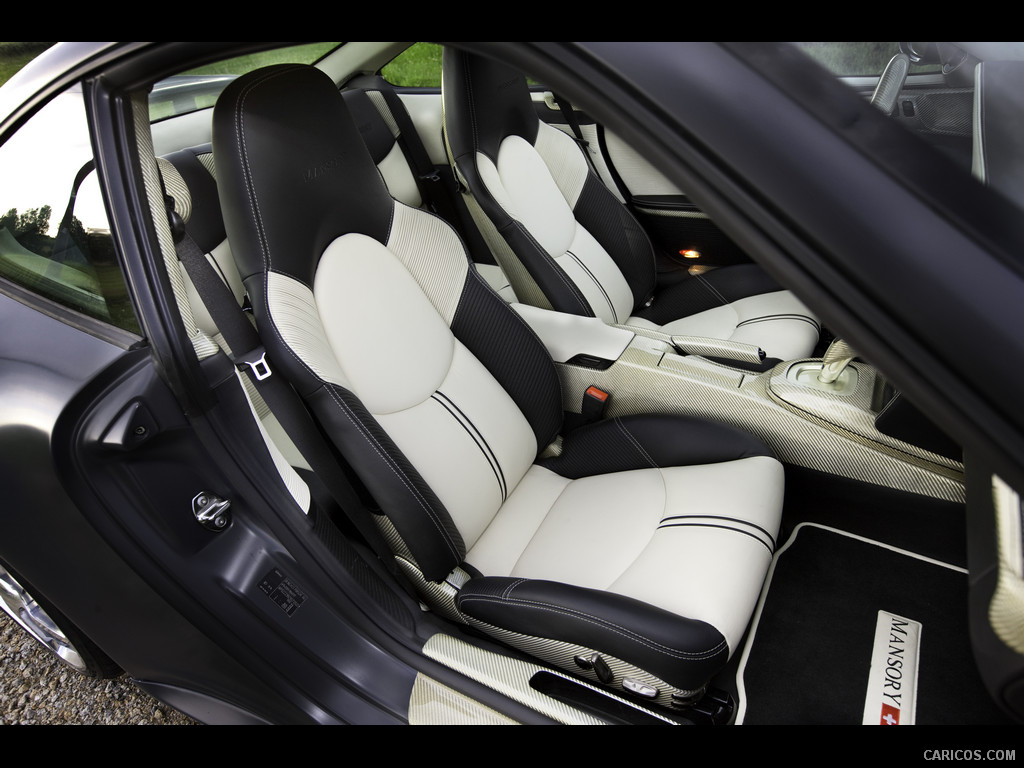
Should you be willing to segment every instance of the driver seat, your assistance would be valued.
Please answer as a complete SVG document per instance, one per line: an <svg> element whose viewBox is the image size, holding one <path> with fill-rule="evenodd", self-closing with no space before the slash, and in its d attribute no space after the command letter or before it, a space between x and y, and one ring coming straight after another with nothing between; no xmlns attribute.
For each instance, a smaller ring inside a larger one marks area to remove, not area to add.
<svg viewBox="0 0 1024 768"><path fill-rule="evenodd" d="M371 492L382 513L374 516L423 601L440 614L472 625L495 639L604 685L668 706L694 701L735 651L747 627L775 548L783 497L783 467L756 438L728 426L682 417L642 416L601 420L558 438L563 416L559 382L551 358L530 329L472 268L462 242L442 219L391 198L334 83L315 67L280 65L239 77L220 96L213 117L213 146L225 225L273 372L289 378L333 444Z"/></svg>

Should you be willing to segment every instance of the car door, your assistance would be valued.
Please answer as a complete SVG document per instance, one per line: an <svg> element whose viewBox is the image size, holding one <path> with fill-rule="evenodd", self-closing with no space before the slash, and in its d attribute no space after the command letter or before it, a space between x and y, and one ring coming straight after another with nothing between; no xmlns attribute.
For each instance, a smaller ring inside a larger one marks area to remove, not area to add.
<svg viewBox="0 0 1024 768"><path fill-rule="evenodd" d="M318 579L302 574L288 548L307 546L310 523L268 461L267 451L233 368L223 355L208 357L205 368L185 332L168 276L143 254L158 241L135 139L133 115L146 113L145 95L129 95L74 61L56 66L82 66L80 79L63 89L39 92L0 133L0 201L6 213L0 222L0 410L0 478L6 499L0 507L0 564L28 607L39 603L71 643L98 663L87 662L82 671L99 675L127 672L145 691L208 723L403 722L415 674L339 618L339 590L325 598ZM375 670L389 695L353 691L347 682L352 669ZM347 657L324 676L317 653L336 654L342 646ZM291 527L271 533L277 511L289 517ZM213 504L222 512L207 526L201 513ZM306 642L319 646L307 654L293 652ZM223 435L236 439L242 448L223 446ZM209 431L216 421L221 438Z"/></svg>
<svg viewBox="0 0 1024 768"><path fill-rule="evenodd" d="M964 169L970 170L973 99L973 72L976 59L946 43L888 42L805 42L794 44L842 82L867 100L871 101L884 73L899 91L890 118L951 158ZM897 77L904 70L889 66L896 56L905 57L907 68L904 79Z"/></svg>
<svg viewBox="0 0 1024 768"><path fill-rule="evenodd" d="M99 676L126 671L138 680L149 680L155 693L174 679L181 689L222 685L257 700L272 701L266 689L175 607L175 596L124 556L124 542L139 532L134 523L154 505L143 500L168 500L175 510L179 494L218 485L214 471L197 445L179 404L166 385L136 313L134 298L124 277L93 148L84 86L76 84L40 100L31 118L6 135L0 150L0 194L5 212L0 230L0 401L4 416L0 439L0 478L6 499L0 510L0 558L21 603L14 614L35 612L36 601L48 615L22 622L60 656L75 651L80 671ZM210 707L227 720L252 720L241 703ZM178 526L176 535L197 545L185 526ZM182 704L188 696L171 694L168 700ZM131 498L111 499L115 487ZM194 664L194 653L214 664Z"/></svg>
<svg viewBox="0 0 1024 768"><path fill-rule="evenodd" d="M652 239L658 260L660 280L680 279L685 273L750 261L746 253L682 190L629 143L578 108L573 110L571 122L552 91L538 89L536 100L539 118L569 131L577 131L602 179L632 210ZM933 43L859 42L802 42L794 45L869 102L889 61L905 47L911 62L892 119L952 158L963 169L971 168L972 63L949 51L947 55L953 59L944 67L939 48Z"/></svg>

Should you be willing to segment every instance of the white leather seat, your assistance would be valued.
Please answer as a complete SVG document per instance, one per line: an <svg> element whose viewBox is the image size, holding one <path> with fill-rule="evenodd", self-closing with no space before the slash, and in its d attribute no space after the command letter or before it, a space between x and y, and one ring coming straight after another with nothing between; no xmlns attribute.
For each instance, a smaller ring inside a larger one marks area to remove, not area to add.
<svg viewBox="0 0 1024 768"><path fill-rule="evenodd" d="M542 659L621 690L624 685L667 705L697 697L738 646L757 599L774 549L783 498L783 468L757 439L731 428L693 419L647 416L602 420L564 435L559 450L550 450L562 425L561 394L553 363L532 331L471 267L460 239L441 219L390 197L333 82L317 69L286 64L242 76L224 91L214 113L214 153L227 232L275 375L285 374L383 511L378 521L427 604Z"/></svg>
<svg viewBox="0 0 1024 768"><path fill-rule="evenodd" d="M490 223L491 245L521 301L574 314L595 316L607 322L658 329L671 335L692 335L759 346L768 358L788 360L812 355L821 327L815 315L789 291L784 290L755 265L721 268L659 290L652 245L636 220L599 180L572 137L537 118L524 75L500 63L453 49L445 49L443 69L444 128L457 173Z"/></svg>

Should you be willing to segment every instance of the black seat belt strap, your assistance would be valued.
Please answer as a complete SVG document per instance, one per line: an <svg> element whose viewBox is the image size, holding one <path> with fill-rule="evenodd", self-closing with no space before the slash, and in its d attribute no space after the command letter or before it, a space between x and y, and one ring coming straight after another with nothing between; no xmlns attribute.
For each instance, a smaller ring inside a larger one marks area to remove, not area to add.
<svg viewBox="0 0 1024 768"><path fill-rule="evenodd" d="M374 91L380 93L383 98L387 109L398 128L397 141L412 171L424 203L434 212L451 221L456 221L450 198L450 192L443 188L444 179L430 158L410 115L400 96L392 85L378 75L354 79L349 85L367 92Z"/></svg>
<svg viewBox="0 0 1024 768"><path fill-rule="evenodd" d="M398 568L391 549L373 520L371 511L345 475L344 469L322 436L305 406L287 380L272 371L258 334L248 315L238 304L233 294L210 263L201 249L189 235L180 217L169 203L168 211L178 257L230 350L225 352L236 366L247 374L291 440L338 505L376 553L387 569L405 589L411 589Z"/></svg>
<svg viewBox="0 0 1024 768"><path fill-rule="evenodd" d="M552 96L566 121L572 131L575 141L579 145L592 169L596 170L589 148L590 145L583 135L578 118L572 104L557 94L552 92Z"/></svg>

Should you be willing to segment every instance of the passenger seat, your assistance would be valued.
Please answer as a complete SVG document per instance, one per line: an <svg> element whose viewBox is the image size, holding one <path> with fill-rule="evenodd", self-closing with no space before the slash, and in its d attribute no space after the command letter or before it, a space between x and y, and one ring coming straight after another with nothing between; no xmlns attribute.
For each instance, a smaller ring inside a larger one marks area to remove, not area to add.
<svg viewBox="0 0 1024 768"><path fill-rule="evenodd" d="M358 86L341 92L367 147L393 198L413 207L426 208L443 215L450 224L457 224L461 215L453 208L454 190L447 192L439 187L445 182L434 176L424 179L433 169L417 167L429 163L426 152L403 105L389 85L378 78L363 78ZM506 275L498 265L482 261L478 258L474 262L474 266L492 288L508 302L515 302L517 298Z"/></svg>
<svg viewBox="0 0 1024 768"><path fill-rule="evenodd" d="M571 136L538 120L524 74L480 55L445 48L442 91L446 137L458 176L491 223L493 249L521 301L567 313L598 317L606 322L659 331L672 336L692 336L759 347L769 359L789 360L813 355L821 327L814 314L789 291L784 290L756 265L725 267L658 289L654 253L648 237L629 210L604 186Z"/></svg>
<svg viewBox="0 0 1024 768"><path fill-rule="evenodd" d="M213 141L226 227L275 374L285 374L380 506L379 524L394 548L396 558L434 612L465 622L501 642L613 689L669 706L692 703L738 648L758 599L782 517L783 467L756 438L732 428L695 419L654 415L607 419L569 433L553 451L563 416L558 375L542 343L511 307L483 285L455 232L439 218L393 200L333 82L316 68L282 64L245 75L227 87L215 107ZM308 182L295 169L323 169Z"/></svg>

